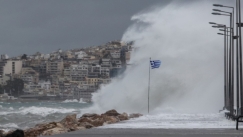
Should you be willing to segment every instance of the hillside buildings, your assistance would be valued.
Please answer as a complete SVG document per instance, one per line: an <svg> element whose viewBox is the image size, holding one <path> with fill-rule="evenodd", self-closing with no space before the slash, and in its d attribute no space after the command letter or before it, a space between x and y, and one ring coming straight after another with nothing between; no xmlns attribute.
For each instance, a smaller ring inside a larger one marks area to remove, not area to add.
<svg viewBox="0 0 243 137"><path fill-rule="evenodd" d="M31 55L24 57L20 57L10 58L6 55L1 55L0 66L0 85L5 85L7 81L13 78L21 78L24 82L24 92L27 94L31 94L43 96L58 96L61 98L74 98L78 99L81 98L86 101L91 101L92 93L97 92L100 87L105 84L109 84L111 81L111 79L117 76L123 72L126 68L126 63L130 58L130 53L133 45L118 41L112 41L104 45L90 47L86 48L76 49L66 51L58 50L48 54L43 54L38 52L33 55Z"/></svg>

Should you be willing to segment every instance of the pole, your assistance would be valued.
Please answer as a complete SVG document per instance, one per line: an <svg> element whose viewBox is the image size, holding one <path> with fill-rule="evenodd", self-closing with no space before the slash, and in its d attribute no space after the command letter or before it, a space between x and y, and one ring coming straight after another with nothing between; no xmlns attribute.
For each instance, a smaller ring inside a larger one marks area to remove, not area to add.
<svg viewBox="0 0 243 137"><path fill-rule="evenodd" d="M239 81L240 83L239 78L239 50L238 41L238 37L236 40L236 77L237 77L236 81L237 91L236 89L237 97L236 95L237 99L237 117L239 114ZM238 11L237 13L238 9L237 4L237 0L236 1L236 22L238 22L238 17L237 19L238 15ZM238 28L236 25L236 36L238 36Z"/></svg>
<svg viewBox="0 0 243 137"><path fill-rule="evenodd" d="M149 75L148 88L148 115L149 113L149 98L150 84L150 67L151 63L150 65L151 61L150 63L151 59L150 57L149 66Z"/></svg>
<svg viewBox="0 0 243 137"><path fill-rule="evenodd" d="M238 25L239 29L239 43L240 57L240 75L241 85L240 83L241 89L240 88L241 92L240 91L241 95L241 116L243 113L243 87L241 86L243 86L242 71L242 40L241 31L241 27L239 26ZM241 7L240 0L238 2L238 8L239 12L238 10L239 14L239 23L241 23Z"/></svg>
<svg viewBox="0 0 243 137"><path fill-rule="evenodd" d="M228 28L226 28L226 32L227 30L226 35L227 33L226 42L226 47L227 45L226 52L226 57L227 57L226 61L227 67L226 66L227 72L227 110L230 110L229 105L230 107L229 99L230 101L229 96L230 98L229 93L230 88L229 83L229 52L228 54L229 49L229 45L228 42L229 44L228 35L228 31L229 33Z"/></svg>
<svg viewBox="0 0 243 137"><path fill-rule="evenodd" d="M226 107L226 76L227 78L226 74L227 76L226 71L226 26L225 24L224 31L224 110Z"/></svg>
<svg viewBox="0 0 243 137"><path fill-rule="evenodd" d="M232 14L230 14L230 41L229 56L229 76L230 80L229 78L230 92L230 114L233 115L233 97L232 82L232 30L231 26L232 28L232 24L231 17L232 19Z"/></svg>

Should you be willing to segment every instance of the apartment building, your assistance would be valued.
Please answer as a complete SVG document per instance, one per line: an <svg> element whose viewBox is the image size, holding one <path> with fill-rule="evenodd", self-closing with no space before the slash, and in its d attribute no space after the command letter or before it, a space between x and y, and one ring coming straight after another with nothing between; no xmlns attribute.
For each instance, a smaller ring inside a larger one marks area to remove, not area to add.
<svg viewBox="0 0 243 137"><path fill-rule="evenodd" d="M112 58L120 58L121 54L120 51L111 51L110 54Z"/></svg>
<svg viewBox="0 0 243 137"><path fill-rule="evenodd" d="M20 73L22 69L22 60L1 60L0 63L0 77L5 76L3 75L9 74L13 75L16 74L20 74Z"/></svg>
<svg viewBox="0 0 243 137"><path fill-rule="evenodd" d="M58 60L49 60L46 64L46 69L47 73L54 74L62 74L64 68L64 64L62 59Z"/></svg>
<svg viewBox="0 0 243 137"><path fill-rule="evenodd" d="M33 68L27 67L26 67L22 68L22 69L20 78L26 83L38 83L39 81L39 73L32 69Z"/></svg>

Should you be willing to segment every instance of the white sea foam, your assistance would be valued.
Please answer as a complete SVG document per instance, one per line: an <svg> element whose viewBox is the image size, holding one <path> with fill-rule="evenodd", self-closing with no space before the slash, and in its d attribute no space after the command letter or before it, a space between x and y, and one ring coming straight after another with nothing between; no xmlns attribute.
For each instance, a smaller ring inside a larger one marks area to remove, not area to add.
<svg viewBox="0 0 243 137"><path fill-rule="evenodd" d="M0 124L0 129L5 130L3 131L7 132L12 129L16 129L20 128L17 124L13 123L10 123L6 124L2 124L4 125Z"/></svg>
<svg viewBox="0 0 243 137"><path fill-rule="evenodd" d="M70 100L68 99L62 102L63 103L86 103L88 102L84 102L82 98L81 98L79 102L77 99Z"/></svg>
<svg viewBox="0 0 243 137"><path fill-rule="evenodd" d="M79 103L88 103L84 101L83 100L81 97Z"/></svg>
<svg viewBox="0 0 243 137"><path fill-rule="evenodd" d="M71 103L80 102L76 99L70 100L68 99L62 102L63 103Z"/></svg>
<svg viewBox="0 0 243 137"><path fill-rule="evenodd" d="M45 116L56 113L69 113L77 111L75 109L59 108L55 108L41 107L37 107L31 106L33 107L25 107L19 108L19 113L24 115L27 114L31 114Z"/></svg>
<svg viewBox="0 0 243 137"><path fill-rule="evenodd" d="M69 113L76 112L76 110L74 109L61 108L57 108L41 107L37 107L33 106L31 107L22 107L17 110L6 112L8 111L2 112L0 112L0 115L15 114L19 114L23 115L30 114L39 115L44 117L45 116L56 113L60 113L64 114L65 113Z"/></svg>
<svg viewBox="0 0 243 137"><path fill-rule="evenodd" d="M173 113L175 114L169 113L163 113L165 114L147 115L143 116L139 118L131 119L127 121L124 121L120 123L116 123L111 125L106 125L100 128L154 128L158 129L157 128L169 129L170 128L183 129L190 128L188 129L198 128L202 129L203 128L235 128L236 124L235 121L227 120L224 115L224 114L220 113L208 114L192 114L194 113L188 114L183 114ZM242 123L241 125L240 123L239 127L243 127Z"/></svg>

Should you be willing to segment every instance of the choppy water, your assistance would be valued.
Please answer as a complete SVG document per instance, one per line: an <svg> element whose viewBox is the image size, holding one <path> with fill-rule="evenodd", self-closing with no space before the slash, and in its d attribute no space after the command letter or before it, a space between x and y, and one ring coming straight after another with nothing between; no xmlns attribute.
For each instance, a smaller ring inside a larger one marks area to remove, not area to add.
<svg viewBox="0 0 243 137"><path fill-rule="evenodd" d="M79 102L75 100L69 100L71 101L55 102L47 102L49 101L41 102L0 102L0 129L6 130L20 128L20 129L24 129L35 126L36 124L54 121L59 121L69 114L81 114L83 109L84 109L92 105L93 104L87 103Z"/></svg>

